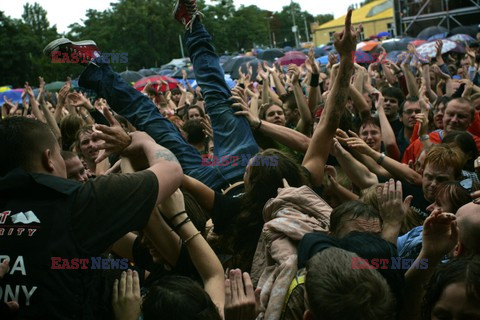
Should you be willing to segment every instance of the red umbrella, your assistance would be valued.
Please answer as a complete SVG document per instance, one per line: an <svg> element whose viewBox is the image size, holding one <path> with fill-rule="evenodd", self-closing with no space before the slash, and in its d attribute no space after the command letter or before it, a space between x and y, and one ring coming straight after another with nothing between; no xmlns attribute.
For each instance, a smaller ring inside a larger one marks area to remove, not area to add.
<svg viewBox="0 0 480 320"><path fill-rule="evenodd" d="M409 43L413 44L416 48L417 47L427 42L426 40L416 39L418 40L414 40Z"/></svg>
<svg viewBox="0 0 480 320"><path fill-rule="evenodd" d="M149 80L157 91L159 86L155 83L162 80L167 82L169 87L169 89L173 89L177 87L177 80L174 79L166 76L154 75L146 77L145 77L135 82L134 87L136 89L139 91L142 91L146 85ZM163 92L166 90L166 86L162 84L160 91Z"/></svg>
<svg viewBox="0 0 480 320"><path fill-rule="evenodd" d="M290 52L286 52L284 56L278 59L277 61L280 65L284 65L295 64L299 66L305 63L307 57L303 52L297 51L288 51Z"/></svg>

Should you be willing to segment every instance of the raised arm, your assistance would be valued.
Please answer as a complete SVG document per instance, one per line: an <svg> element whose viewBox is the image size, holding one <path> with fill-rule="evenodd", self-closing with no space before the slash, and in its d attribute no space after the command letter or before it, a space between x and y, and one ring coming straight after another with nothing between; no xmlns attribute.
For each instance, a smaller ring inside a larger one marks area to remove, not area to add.
<svg viewBox="0 0 480 320"><path fill-rule="evenodd" d="M350 79L353 69L352 54L355 50L355 34L351 25L351 18L352 12L350 9L346 16L345 23L345 27L343 31L334 35L334 45L340 55L340 62L337 76L332 87L319 123L312 137L312 139L302 164L310 171L314 185L318 186L322 184L324 172L324 168L335 133L339 125L341 117L344 111L347 98Z"/></svg>
<svg viewBox="0 0 480 320"><path fill-rule="evenodd" d="M289 65L289 72L293 74L292 81L293 89L297 106L300 114L300 120L298 124L296 129L304 134L309 135L310 133L313 120L312 118L312 114L309 109L306 99L301 86L300 81L299 83L300 72L299 68L295 65Z"/></svg>
<svg viewBox="0 0 480 320"><path fill-rule="evenodd" d="M382 139L385 145L386 150L388 155L392 158L398 160L400 159L400 151L397 144L395 135L386 115L384 109L384 97L378 92L377 108L379 119L382 135Z"/></svg>

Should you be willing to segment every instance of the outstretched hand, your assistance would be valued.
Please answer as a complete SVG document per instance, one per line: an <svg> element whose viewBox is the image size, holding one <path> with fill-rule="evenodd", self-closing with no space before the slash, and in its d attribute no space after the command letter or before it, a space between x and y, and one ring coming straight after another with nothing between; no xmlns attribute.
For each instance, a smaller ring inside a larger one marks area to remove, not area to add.
<svg viewBox="0 0 480 320"><path fill-rule="evenodd" d="M430 257L440 259L454 248L458 240L458 229L456 221L456 217L454 214L441 212L441 209L436 209L425 219L423 226L423 232L422 249L427 257Z"/></svg>
<svg viewBox="0 0 480 320"><path fill-rule="evenodd" d="M224 307L225 320L252 320L256 318L257 314L257 305L259 305L259 290L254 291L252 282L248 273L244 272L243 275L240 269L235 269L229 271L229 276L225 281L225 309Z"/></svg>
<svg viewBox="0 0 480 320"><path fill-rule="evenodd" d="M138 273L129 269L127 271L123 271L120 280L116 279L113 284L112 297L112 305L116 320L137 320L141 313L141 303L142 301L140 291L140 283Z"/></svg>
<svg viewBox="0 0 480 320"><path fill-rule="evenodd" d="M128 147L132 141L132 139L125 131L120 124L113 116L108 109L105 106L103 110L105 118L106 118L111 126L107 126L98 124L94 127L96 131L91 136L105 142L96 147L96 150L103 150L105 151L100 153L95 161L97 163L102 161L108 157L113 154L117 154L121 153L124 149Z"/></svg>
<svg viewBox="0 0 480 320"><path fill-rule="evenodd" d="M352 11L353 10L349 9L345 19L345 23L344 30L339 33L334 33L334 45L337 51L340 55L341 59L347 59L351 63L353 63L351 57L352 52L355 52L356 48L356 35L351 23Z"/></svg>

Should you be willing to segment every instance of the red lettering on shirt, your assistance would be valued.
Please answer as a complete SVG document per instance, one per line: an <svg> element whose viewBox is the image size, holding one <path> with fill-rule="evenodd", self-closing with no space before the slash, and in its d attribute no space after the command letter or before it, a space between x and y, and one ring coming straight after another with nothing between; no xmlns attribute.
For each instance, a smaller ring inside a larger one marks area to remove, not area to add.
<svg viewBox="0 0 480 320"><path fill-rule="evenodd" d="M5 211L1 213L0 214L0 224L4 224L6 220L6 219L11 212L12 211Z"/></svg>

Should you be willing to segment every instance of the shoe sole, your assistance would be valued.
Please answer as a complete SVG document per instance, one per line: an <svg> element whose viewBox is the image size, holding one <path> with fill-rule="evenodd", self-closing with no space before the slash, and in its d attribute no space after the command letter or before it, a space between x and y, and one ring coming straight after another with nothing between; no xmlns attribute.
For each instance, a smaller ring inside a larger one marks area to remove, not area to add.
<svg viewBox="0 0 480 320"><path fill-rule="evenodd" d="M51 42L44 48L43 53L48 56L53 51L63 45L69 44L74 45L82 45L86 46L91 45L96 46L95 42L91 40L86 40L82 41L74 42L66 38L61 38L55 40Z"/></svg>

